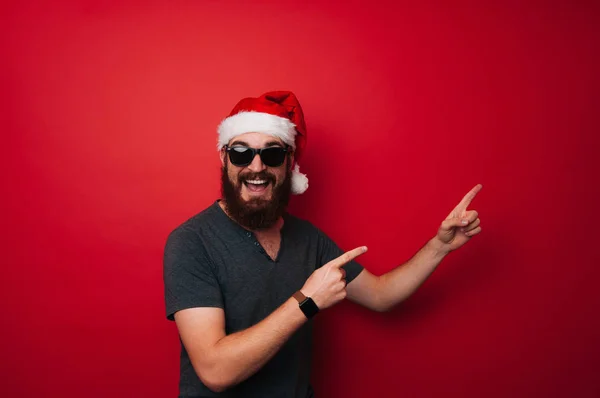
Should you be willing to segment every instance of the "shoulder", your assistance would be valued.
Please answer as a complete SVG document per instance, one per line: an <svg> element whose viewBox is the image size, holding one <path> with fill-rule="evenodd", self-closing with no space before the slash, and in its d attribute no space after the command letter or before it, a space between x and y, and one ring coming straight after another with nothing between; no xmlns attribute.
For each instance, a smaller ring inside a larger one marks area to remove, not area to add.
<svg viewBox="0 0 600 398"><path fill-rule="evenodd" d="M210 231L217 229L217 224L219 223L218 218L219 205L215 202L210 206L199 213L189 218L173 229L168 236L168 242L186 240L188 241L193 240L199 240L201 236Z"/></svg>
<svg viewBox="0 0 600 398"><path fill-rule="evenodd" d="M175 269L195 267L200 263L209 263L210 253L209 249L212 230L218 230L218 217L215 213L215 207L219 205L215 203L206 209L188 219L179 225L170 232L167 238L164 249L164 263L165 271Z"/></svg>
<svg viewBox="0 0 600 398"><path fill-rule="evenodd" d="M285 227L287 232L299 238L308 238L312 241L315 241L320 243L324 241L329 241L330 239L321 229L309 221L286 213L285 220Z"/></svg>
<svg viewBox="0 0 600 398"><path fill-rule="evenodd" d="M299 218L299 217L286 213L284 217L285 222L284 226L290 230L295 231L301 233L313 233L318 234L320 231L317 227L307 220Z"/></svg>

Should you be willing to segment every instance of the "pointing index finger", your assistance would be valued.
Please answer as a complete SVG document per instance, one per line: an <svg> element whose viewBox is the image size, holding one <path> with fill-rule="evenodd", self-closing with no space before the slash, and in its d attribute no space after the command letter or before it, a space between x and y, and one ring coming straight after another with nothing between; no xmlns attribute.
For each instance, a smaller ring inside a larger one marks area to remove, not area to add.
<svg viewBox="0 0 600 398"><path fill-rule="evenodd" d="M456 207L455 209L464 212L470 204L477 194L482 188L482 184L478 184L473 188L465 195L461 201Z"/></svg>
<svg viewBox="0 0 600 398"><path fill-rule="evenodd" d="M367 251L367 246L361 246L347 252L336 258L330 262L331 266L339 268L346 264Z"/></svg>

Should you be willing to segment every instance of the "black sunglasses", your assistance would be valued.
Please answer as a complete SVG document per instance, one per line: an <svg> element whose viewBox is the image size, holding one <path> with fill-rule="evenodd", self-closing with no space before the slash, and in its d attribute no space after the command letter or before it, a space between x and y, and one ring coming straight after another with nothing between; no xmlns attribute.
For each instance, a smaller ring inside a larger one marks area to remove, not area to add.
<svg viewBox="0 0 600 398"><path fill-rule="evenodd" d="M262 163L269 167L277 167L282 165L285 160L286 154L291 151L289 147L282 147L276 146L257 149L244 146L240 146L236 145L231 147L225 145L224 148L227 153L232 164L239 167L251 164L256 154L259 154Z"/></svg>

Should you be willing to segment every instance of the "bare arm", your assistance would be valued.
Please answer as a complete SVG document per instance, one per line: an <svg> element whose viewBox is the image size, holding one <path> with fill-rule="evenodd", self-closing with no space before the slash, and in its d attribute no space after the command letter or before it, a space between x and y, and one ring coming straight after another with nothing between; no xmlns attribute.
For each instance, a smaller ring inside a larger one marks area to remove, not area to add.
<svg viewBox="0 0 600 398"><path fill-rule="evenodd" d="M225 322L224 311L219 308L193 308L180 311L175 314L175 319L181 338L196 372L204 384L213 391L219 392L248 378L260 369L281 347L289 338L306 320L295 299L291 298L266 318L251 328L225 336Z"/></svg>
<svg viewBox="0 0 600 398"><path fill-rule="evenodd" d="M387 311L413 294L435 269L447 253L436 248L435 242L430 241L417 252L409 261L381 276L376 276L365 269L359 275L347 288L348 299L377 312Z"/></svg>
<svg viewBox="0 0 600 398"><path fill-rule="evenodd" d="M191 308L175 312L175 320L182 340L197 375L206 386L216 392L222 391L250 377L266 364L292 335L306 320L295 299L290 298L270 315L252 327L229 335L225 335L225 312L219 308ZM348 252L319 268L312 274L301 289L307 297L311 297L317 306L322 310L335 304L346 297L344 273L340 267L367 250L361 247Z"/></svg>
<svg viewBox="0 0 600 398"><path fill-rule="evenodd" d="M387 273L378 277L365 270L347 287L348 299L376 311L387 311L413 294L437 267L444 257L450 252L460 247L481 231L480 222L477 211L467 211L467 207L482 187L478 185L472 189L452 211L442 223L435 237L429 240L410 260Z"/></svg>

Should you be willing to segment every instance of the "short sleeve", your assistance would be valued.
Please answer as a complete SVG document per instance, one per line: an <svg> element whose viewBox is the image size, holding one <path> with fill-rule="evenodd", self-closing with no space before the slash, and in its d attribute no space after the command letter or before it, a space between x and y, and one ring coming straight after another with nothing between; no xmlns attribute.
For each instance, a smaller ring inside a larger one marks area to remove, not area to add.
<svg viewBox="0 0 600 398"><path fill-rule="evenodd" d="M336 244L334 241L329 238L326 234L319 230L318 231L318 256L320 260L319 267L338 257L344 253ZM360 274L364 267L355 261L351 261L342 267L346 272L346 281L348 284Z"/></svg>
<svg viewBox="0 0 600 398"><path fill-rule="evenodd" d="M204 245L197 233L183 227L179 227L170 234L167 240L164 253L163 271L164 289L167 319L174 320L174 314L179 310L198 307L214 307L223 308L223 302L220 288L212 264L208 258Z"/></svg>

